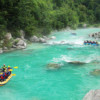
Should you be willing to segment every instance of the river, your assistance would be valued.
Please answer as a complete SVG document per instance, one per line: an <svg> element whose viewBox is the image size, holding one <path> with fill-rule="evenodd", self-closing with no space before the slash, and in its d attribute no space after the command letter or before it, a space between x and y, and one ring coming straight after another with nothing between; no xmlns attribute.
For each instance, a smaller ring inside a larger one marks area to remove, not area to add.
<svg viewBox="0 0 100 100"><path fill-rule="evenodd" d="M95 69L100 69L100 46L93 46L83 45L83 41L88 39L90 40L94 40L90 38L89 39L88 34L100 31L100 28L85 28L87 29L68 30L56 31L49 35L49 37L54 36L57 38L53 40L48 40L48 43L44 44L39 44L39 43L27 45L29 46L26 49L9 52L2 54L0 54L0 63L1 67L4 64L9 65L13 67L18 65L18 69L13 69L13 73L17 74L15 75L17 76L13 76L11 80L5 85L1 87L0 88L0 100L82 100L82 99L87 92L92 89L100 89L100 76L94 76L89 73ZM60 64L61 68L58 70L47 70L46 66L50 63L56 63ZM68 63L72 61L79 61L84 62L86 63L82 65L70 64ZM77 35L73 35L70 33L77 33Z"/></svg>

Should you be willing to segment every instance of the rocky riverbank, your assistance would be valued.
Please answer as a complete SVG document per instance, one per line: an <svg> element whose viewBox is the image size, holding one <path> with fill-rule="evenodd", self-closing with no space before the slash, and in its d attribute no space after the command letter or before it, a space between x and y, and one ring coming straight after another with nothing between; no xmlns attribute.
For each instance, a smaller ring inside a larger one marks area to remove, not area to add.
<svg viewBox="0 0 100 100"><path fill-rule="evenodd" d="M96 32L96 33L89 34L89 38L90 37L97 39L96 38L100 39L100 32Z"/></svg>
<svg viewBox="0 0 100 100"><path fill-rule="evenodd" d="M27 39L25 37L24 31L21 30L20 32L20 36L21 37L17 38L12 37L11 33L7 33L4 37L4 39L0 40L0 53L11 51L13 50L24 49L27 47L28 42L35 43L45 43L49 40L51 39L55 39L55 37L53 36L50 38L49 38L46 36L39 37L35 36L35 35Z"/></svg>
<svg viewBox="0 0 100 100"><path fill-rule="evenodd" d="M84 100L100 100L100 90L99 89L97 90L91 90L87 93L83 99Z"/></svg>

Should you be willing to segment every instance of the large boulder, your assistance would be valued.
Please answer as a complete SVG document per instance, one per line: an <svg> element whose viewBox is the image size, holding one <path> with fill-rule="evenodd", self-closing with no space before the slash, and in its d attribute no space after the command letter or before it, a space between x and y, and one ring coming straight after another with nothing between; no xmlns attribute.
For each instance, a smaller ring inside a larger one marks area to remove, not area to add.
<svg viewBox="0 0 100 100"><path fill-rule="evenodd" d="M7 33L5 36L6 39L8 40L12 39L12 37L11 33Z"/></svg>
<svg viewBox="0 0 100 100"><path fill-rule="evenodd" d="M91 75L98 76L100 75L100 69L96 69L91 72L90 73Z"/></svg>
<svg viewBox="0 0 100 100"><path fill-rule="evenodd" d="M44 38L42 39L49 40L49 38L45 36L42 37Z"/></svg>
<svg viewBox="0 0 100 100"><path fill-rule="evenodd" d="M0 49L0 53L3 53L3 49L1 47Z"/></svg>
<svg viewBox="0 0 100 100"><path fill-rule="evenodd" d="M46 43L46 39L42 38L39 38L39 42L42 43Z"/></svg>
<svg viewBox="0 0 100 100"><path fill-rule="evenodd" d="M86 63L84 62L76 61L72 61L67 63L72 64L82 65Z"/></svg>
<svg viewBox="0 0 100 100"><path fill-rule="evenodd" d="M26 48L27 45L25 41L19 38L18 38L16 39L15 39L13 44L13 48L22 49Z"/></svg>
<svg viewBox="0 0 100 100"><path fill-rule="evenodd" d="M96 33L89 34L89 37L98 38L100 38L100 32L96 32Z"/></svg>
<svg viewBox="0 0 100 100"><path fill-rule="evenodd" d="M49 39L57 39L55 38L57 37L53 36Z"/></svg>
<svg viewBox="0 0 100 100"><path fill-rule="evenodd" d="M97 90L91 90L87 93L83 99L84 100L100 100L100 90L99 89Z"/></svg>
<svg viewBox="0 0 100 100"><path fill-rule="evenodd" d="M39 42L39 38L36 36L32 36L30 39L31 42Z"/></svg>
<svg viewBox="0 0 100 100"><path fill-rule="evenodd" d="M47 66L48 71L49 70L53 70L58 69L61 67L59 64L55 63L49 63Z"/></svg>

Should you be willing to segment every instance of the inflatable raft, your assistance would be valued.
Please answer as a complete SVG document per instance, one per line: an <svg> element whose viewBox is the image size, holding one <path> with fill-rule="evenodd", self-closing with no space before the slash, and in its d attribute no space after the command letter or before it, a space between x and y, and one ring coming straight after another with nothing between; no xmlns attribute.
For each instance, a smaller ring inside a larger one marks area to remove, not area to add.
<svg viewBox="0 0 100 100"><path fill-rule="evenodd" d="M99 44L93 43L84 43L84 45L88 45L99 46Z"/></svg>
<svg viewBox="0 0 100 100"><path fill-rule="evenodd" d="M2 86L6 84L7 82L8 84L8 82L12 77L14 75L10 74L7 79L3 80L5 81L0 82L0 86Z"/></svg>

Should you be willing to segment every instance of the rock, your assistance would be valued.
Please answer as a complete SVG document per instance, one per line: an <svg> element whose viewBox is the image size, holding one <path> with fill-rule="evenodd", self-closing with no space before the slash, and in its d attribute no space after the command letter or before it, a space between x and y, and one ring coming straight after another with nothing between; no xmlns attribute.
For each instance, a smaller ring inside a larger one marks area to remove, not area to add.
<svg viewBox="0 0 100 100"><path fill-rule="evenodd" d="M16 48L18 46L14 45L13 44L12 48Z"/></svg>
<svg viewBox="0 0 100 100"><path fill-rule="evenodd" d="M57 37L53 36L49 39L57 39L55 38Z"/></svg>
<svg viewBox="0 0 100 100"><path fill-rule="evenodd" d="M24 40L25 34L26 33L22 30L18 31L20 32L20 38Z"/></svg>
<svg viewBox="0 0 100 100"><path fill-rule="evenodd" d="M39 42L39 38L36 36L32 36L30 39L31 42Z"/></svg>
<svg viewBox="0 0 100 100"><path fill-rule="evenodd" d="M39 42L44 43L46 43L46 40L43 38L39 38Z"/></svg>
<svg viewBox="0 0 100 100"><path fill-rule="evenodd" d="M16 49L25 49L27 47L23 46L19 46L21 45L17 46L16 45Z"/></svg>
<svg viewBox="0 0 100 100"><path fill-rule="evenodd" d="M49 38L45 36L42 37L44 38L42 39L49 40Z"/></svg>
<svg viewBox="0 0 100 100"><path fill-rule="evenodd" d="M98 76L100 75L100 69L95 69L94 71L90 72L91 75Z"/></svg>
<svg viewBox="0 0 100 100"><path fill-rule="evenodd" d="M3 49L1 47L0 49L0 53L3 53Z"/></svg>
<svg viewBox="0 0 100 100"><path fill-rule="evenodd" d="M89 37L98 38L100 38L100 32L95 33L89 34Z"/></svg>
<svg viewBox="0 0 100 100"><path fill-rule="evenodd" d="M83 27L86 28L87 26L87 24L83 24Z"/></svg>
<svg viewBox="0 0 100 100"><path fill-rule="evenodd" d="M18 39L15 39L12 47L15 48L19 49L23 49L26 48L27 45L25 41L20 38L16 38Z"/></svg>
<svg viewBox="0 0 100 100"><path fill-rule="evenodd" d="M7 33L5 36L6 39L8 40L12 39L12 37L11 33Z"/></svg>
<svg viewBox="0 0 100 100"><path fill-rule="evenodd" d="M20 39L16 45L25 46L26 46L26 43L22 40Z"/></svg>
<svg viewBox="0 0 100 100"><path fill-rule="evenodd" d="M47 69L51 70L58 69L61 67L59 64L55 63L50 63L47 65Z"/></svg>
<svg viewBox="0 0 100 100"><path fill-rule="evenodd" d="M7 47L3 47L3 50L8 50L8 48Z"/></svg>
<svg viewBox="0 0 100 100"><path fill-rule="evenodd" d="M67 62L71 64L76 64L81 65L86 63L84 62L77 61L73 61L71 62Z"/></svg>
<svg viewBox="0 0 100 100"><path fill-rule="evenodd" d="M100 100L100 90L99 89L97 90L91 90L87 93L83 99L84 100Z"/></svg>

